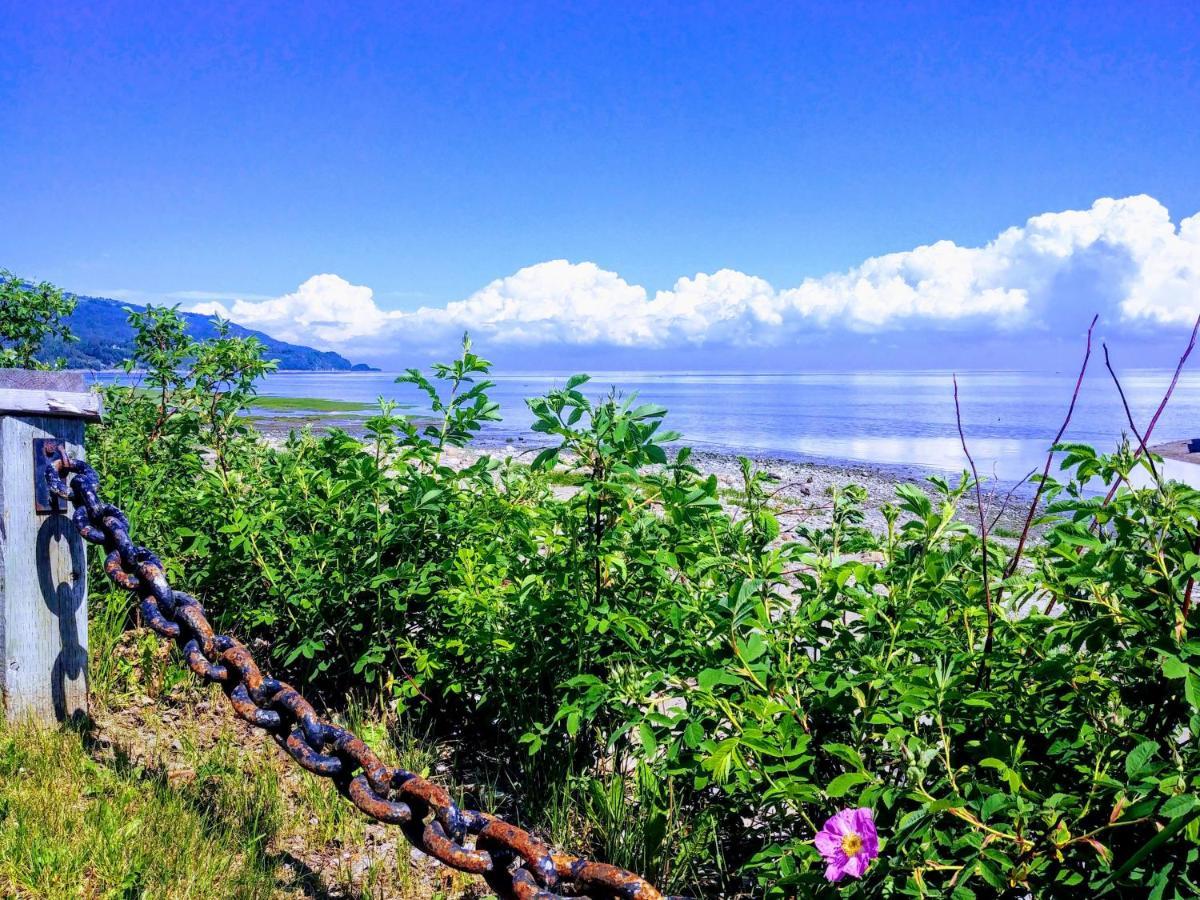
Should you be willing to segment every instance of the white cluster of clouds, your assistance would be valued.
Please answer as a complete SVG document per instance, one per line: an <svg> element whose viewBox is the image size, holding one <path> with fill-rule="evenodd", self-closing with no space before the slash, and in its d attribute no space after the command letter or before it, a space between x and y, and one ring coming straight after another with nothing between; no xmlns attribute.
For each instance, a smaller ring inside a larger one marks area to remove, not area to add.
<svg viewBox="0 0 1200 900"><path fill-rule="evenodd" d="M730 269L681 278L669 289L654 293L592 263L555 260L536 264L494 281L461 301L409 311L382 310L369 289L332 274L313 275L293 293L267 300L210 301L191 306L194 311L220 315L287 340L340 349L392 346L442 346L465 330L488 342L520 345L563 344L658 348L700 345L778 346L809 332L836 329L866 332L913 328L958 329L976 326L1005 330L1042 329L1068 315L1079 324L1095 310L1127 322L1162 325L1190 324L1200 312L1200 213L1175 225L1163 204L1145 195L1097 201L1090 209L1042 214L1006 230L983 247L965 247L946 241L871 258L848 271L806 279L796 287L777 288L761 278Z"/></svg>
<svg viewBox="0 0 1200 900"><path fill-rule="evenodd" d="M390 314L380 309L375 302L371 288L352 284L334 274L319 274L309 278L294 292L275 298L258 301L238 298L228 305L220 300L211 300L190 305L188 311L223 317L242 325L263 331L281 340L318 345L324 347L345 345L355 340L377 334L388 325Z"/></svg>

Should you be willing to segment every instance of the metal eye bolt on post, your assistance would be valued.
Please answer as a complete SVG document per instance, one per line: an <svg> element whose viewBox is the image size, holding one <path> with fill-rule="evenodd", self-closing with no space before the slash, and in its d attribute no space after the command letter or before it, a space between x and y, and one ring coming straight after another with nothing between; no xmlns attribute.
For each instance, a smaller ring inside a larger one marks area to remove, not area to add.
<svg viewBox="0 0 1200 900"><path fill-rule="evenodd" d="M70 521L69 503L49 492L44 468L57 457L83 458L85 422L100 422L100 396L89 391L81 373L0 370L0 692L3 696L3 716L8 721L47 725L87 716L87 656L86 559L84 541Z"/></svg>

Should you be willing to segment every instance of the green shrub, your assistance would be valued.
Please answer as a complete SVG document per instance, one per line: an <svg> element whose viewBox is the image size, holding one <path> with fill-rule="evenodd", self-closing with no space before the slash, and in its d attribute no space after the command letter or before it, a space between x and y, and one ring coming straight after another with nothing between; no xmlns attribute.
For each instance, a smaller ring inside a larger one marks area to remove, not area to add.
<svg viewBox="0 0 1200 900"><path fill-rule="evenodd" d="M73 340L69 327L65 321L75 309L76 303L74 298L64 296L61 290L46 282L34 285L0 268L0 368L15 368L38 369L47 367L39 359L39 352L48 339L59 338L68 341ZM57 359L53 367L62 367L63 361Z"/></svg>
<svg viewBox="0 0 1200 900"><path fill-rule="evenodd" d="M553 441L529 466L482 457L463 470L446 466L444 448L463 445L499 411L487 397L489 365L465 347L460 361L404 377L428 395L439 421L420 424L382 403L362 442L340 431L268 447L239 417L265 368L253 343L227 337L202 345L181 344L168 311L136 321L150 392L114 388L92 446L110 496L129 511L136 535L166 559L174 579L270 656L273 670L334 705L355 692L385 696L409 721L470 746L458 763L465 779L490 781L503 809L571 847L637 868L666 889L711 895L814 896L848 889L828 884L812 837L829 815L851 805L873 809L883 848L858 886L871 896L1193 895L1198 877L1200 649L1189 615L1193 577L1200 568L1200 493L1174 482L1121 490L1107 506L1089 489L1146 465L1125 447L1106 457L1080 445L1065 446L1061 480L1047 481L1041 539L1007 578L1011 549L989 541L986 572L980 537L956 516L971 482L931 479L928 490L900 485L882 535L862 527L864 492L853 486L834 492L831 525L782 534L761 475L744 460L736 510L724 507L716 478L697 471L686 448L668 454L663 409L614 394L589 401L583 375L530 404L538 431ZM997 612L989 652L985 586ZM550 484L566 482L575 490L556 498Z"/></svg>

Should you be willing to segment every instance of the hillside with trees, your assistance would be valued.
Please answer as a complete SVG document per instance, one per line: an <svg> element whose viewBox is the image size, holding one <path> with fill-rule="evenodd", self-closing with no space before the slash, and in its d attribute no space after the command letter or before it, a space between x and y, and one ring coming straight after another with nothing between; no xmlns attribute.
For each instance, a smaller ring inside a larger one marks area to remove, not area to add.
<svg viewBox="0 0 1200 900"><path fill-rule="evenodd" d="M116 369L133 356L134 331L128 321L128 310L141 307L105 298L77 295L66 295L75 301L74 310L64 323L77 340L68 342L58 335L45 341L38 358L45 362L62 359L68 369ZM234 337L255 337L263 344L265 358L277 360L280 370L299 370L368 371L370 367L364 364L356 364L337 353L278 340L264 333L231 323L228 334ZM201 341L216 338L217 328L210 317L193 313L180 313L188 333L193 339Z"/></svg>

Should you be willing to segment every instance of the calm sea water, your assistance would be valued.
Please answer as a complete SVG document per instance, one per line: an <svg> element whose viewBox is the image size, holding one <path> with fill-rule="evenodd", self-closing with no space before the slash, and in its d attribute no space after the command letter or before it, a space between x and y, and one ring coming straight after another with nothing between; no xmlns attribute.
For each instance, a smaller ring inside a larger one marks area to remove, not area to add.
<svg viewBox="0 0 1200 900"><path fill-rule="evenodd" d="M788 374L661 374L641 372L608 372L594 375L587 391L598 396L612 387L668 407L667 424L694 446L805 458L864 462L929 470L959 471L965 461L956 428L951 373L940 371ZM1070 401L1077 372L1046 373L981 370L959 374L960 400L968 442L981 473L1006 481L1017 481L1041 463ZM265 395L369 401L385 397L423 409L423 396L388 373L281 373L268 376L261 391ZM1065 439L1085 441L1104 449L1113 447L1127 427L1118 395L1103 365L1091 366ZM532 419L523 400L562 385L569 373L498 374L492 396L500 402L503 422L490 428L487 437L499 441L525 433ZM1185 373L1153 436L1152 443L1200 437L1200 374ZM1132 370L1120 376L1139 428L1144 429L1170 381L1170 370ZM1172 475L1200 485L1200 465L1167 463Z"/></svg>

